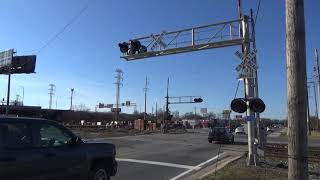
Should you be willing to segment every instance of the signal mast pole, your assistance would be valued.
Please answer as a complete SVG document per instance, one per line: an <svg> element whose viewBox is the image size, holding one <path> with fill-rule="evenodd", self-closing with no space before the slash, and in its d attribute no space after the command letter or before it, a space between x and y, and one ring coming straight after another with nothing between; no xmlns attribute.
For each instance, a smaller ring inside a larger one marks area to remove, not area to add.
<svg viewBox="0 0 320 180"><path fill-rule="evenodd" d="M166 103L166 112L165 121L167 121L169 116L169 78L168 76L167 83L167 88Z"/></svg>
<svg viewBox="0 0 320 180"><path fill-rule="evenodd" d="M145 111L147 111L147 107L146 102L147 104L147 98L148 84L148 80L146 76L145 82L145 86L144 90L143 88L145 97L144 102L144 121L146 121L146 116L147 112Z"/></svg>

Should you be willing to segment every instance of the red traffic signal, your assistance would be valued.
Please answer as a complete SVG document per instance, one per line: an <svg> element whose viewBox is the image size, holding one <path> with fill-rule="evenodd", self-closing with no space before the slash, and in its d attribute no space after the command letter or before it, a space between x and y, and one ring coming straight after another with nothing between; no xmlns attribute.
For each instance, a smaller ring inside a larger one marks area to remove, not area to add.
<svg viewBox="0 0 320 180"><path fill-rule="evenodd" d="M231 106L231 109L235 112L239 113L243 113L246 112L247 108L247 105L244 99L240 98L236 98L238 99L233 99L230 106Z"/></svg>
<svg viewBox="0 0 320 180"><path fill-rule="evenodd" d="M266 107L263 101L259 98L256 98L252 100L249 102L249 107L252 111L260 113L264 112L264 111Z"/></svg>

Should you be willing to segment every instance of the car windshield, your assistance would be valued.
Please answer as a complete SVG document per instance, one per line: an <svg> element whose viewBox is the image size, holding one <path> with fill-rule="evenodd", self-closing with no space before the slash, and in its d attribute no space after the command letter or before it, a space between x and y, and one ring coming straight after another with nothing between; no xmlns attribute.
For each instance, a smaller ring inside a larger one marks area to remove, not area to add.
<svg viewBox="0 0 320 180"><path fill-rule="evenodd" d="M233 179L320 179L320 62L319 58L320 40L320 0L257 0L253 1L237 0L137 0L2 0L0 7L1 26L0 37L0 81L2 85L0 91L0 179L47 179L132 180Z"/></svg>

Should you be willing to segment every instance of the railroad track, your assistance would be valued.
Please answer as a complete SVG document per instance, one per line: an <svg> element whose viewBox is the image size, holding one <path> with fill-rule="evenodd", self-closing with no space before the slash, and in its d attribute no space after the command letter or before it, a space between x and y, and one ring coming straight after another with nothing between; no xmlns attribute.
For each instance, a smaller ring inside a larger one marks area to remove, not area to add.
<svg viewBox="0 0 320 180"><path fill-rule="evenodd" d="M274 157L283 159L287 159L288 157L288 145L286 144L281 144L269 143L265 145L264 154L267 157ZM308 156L309 163L310 162L320 162L320 147L309 147Z"/></svg>

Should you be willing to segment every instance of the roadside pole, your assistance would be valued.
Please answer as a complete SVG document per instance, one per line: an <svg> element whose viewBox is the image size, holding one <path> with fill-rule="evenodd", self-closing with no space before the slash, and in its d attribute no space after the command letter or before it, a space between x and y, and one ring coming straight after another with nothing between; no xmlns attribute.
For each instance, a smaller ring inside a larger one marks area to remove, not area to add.
<svg viewBox="0 0 320 180"><path fill-rule="evenodd" d="M8 69L8 81L7 96L7 102L6 111L6 115L10 114L9 113L10 98L10 93L11 79L11 66L9 66Z"/></svg>
<svg viewBox="0 0 320 180"><path fill-rule="evenodd" d="M306 122L307 114L307 100L308 94L307 90L306 55L305 33L304 10L304 0L286 0L286 45L287 67L288 114L288 179L293 180L303 180L308 179L308 154L307 121Z"/></svg>
<svg viewBox="0 0 320 180"><path fill-rule="evenodd" d="M261 121L260 117L260 113L255 113L256 115L256 123L257 135L259 146L262 150L264 147L264 143L266 142L266 138L267 137L263 136L267 134L260 131L264 131L264 126L262 122ZM253 50L254 49L256 49L256 45L255 30L255 23L256 23L253 18L253 11L254 10L250 9L251 19L252 35L251 35L253 43L252 41ZM258 72L259 71L255 70L254 88L255 89L254 96L255 98L259 98L258 78ZM257 65L257 57L255 54L254 60Z"/></svg>
<svg viewBox="0 0 320 180"><path fill-rule="evenodd" d="M248 150L249 148L248 156L247 165L256 165L257 161L256 148L254 144L255 130L254 124L256 124L252 121L247 121L248 129ZM248 21L249 20L248 16L243 16L242 26L244 43L244 54L246 55L250 53L250 39ZM254 93L255 89L254 84L254 79L252 78L247 77L244 79L245 85L245 97L249 99L255 98L254 97ZM246 113L247 117L250 116L254 116L254 112L249 108L248 108ZM249 102L247 102L247 103L249 107Z"/></svg>
<svg viewBox="0 0 320 180"><path fill-rule="evenodd" d="M318 49L315 49L316 65L316 76L315 83L317 84L318 96L317 103L319 106L315 108L318 108L319 108L319 109L317 109L317 128L319 131L320 126L319 125L319 121L320 121L318 113L320 112L320 106L320 102L319 104L320 98L320 71L319 62Z"/></svg>

